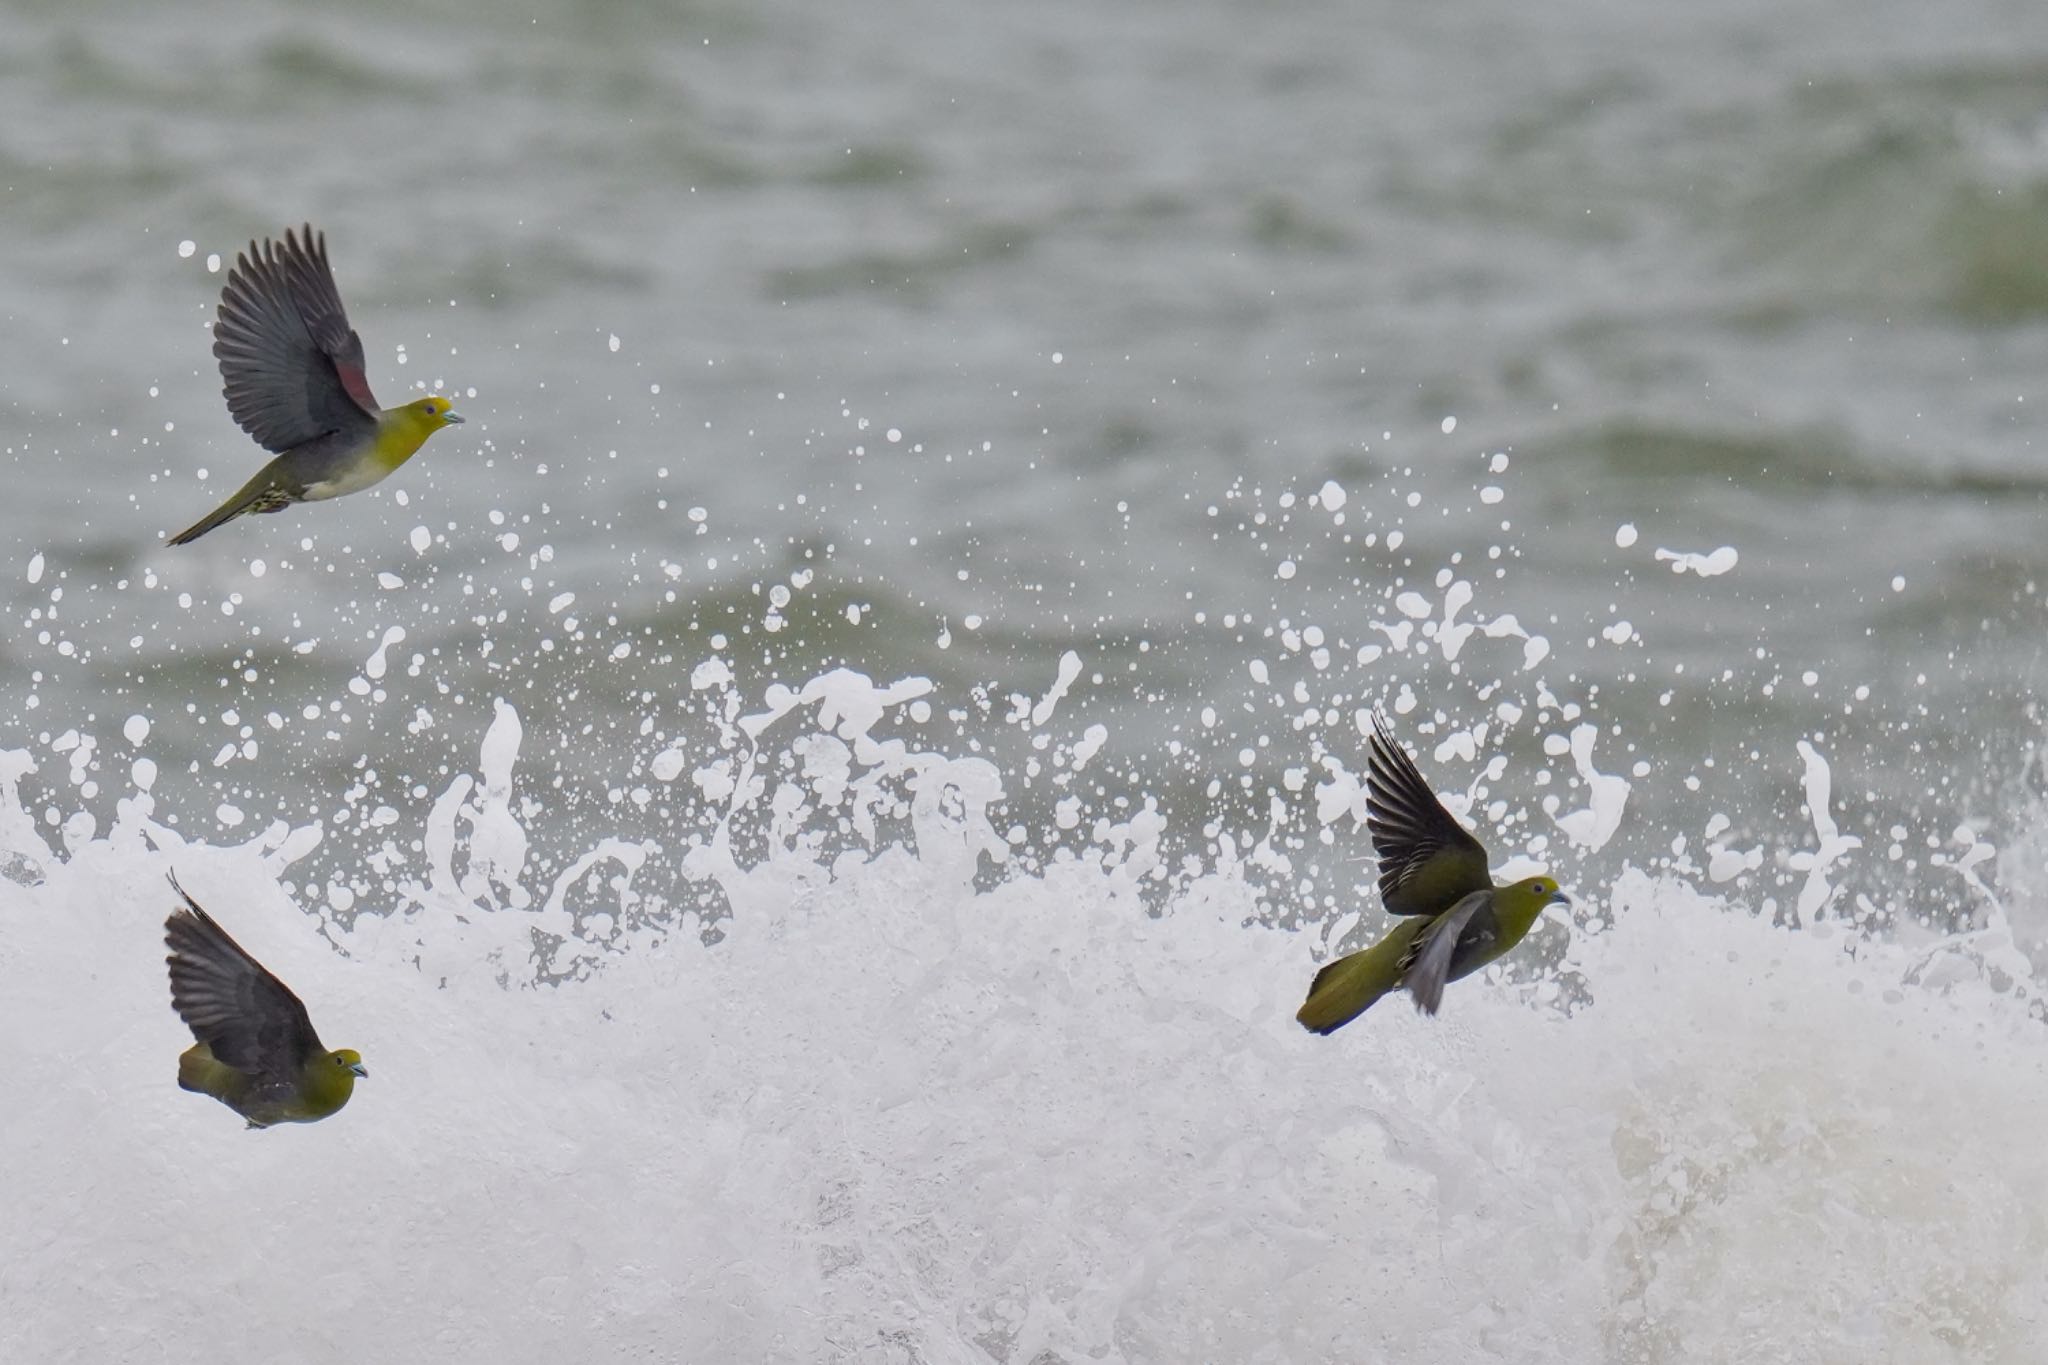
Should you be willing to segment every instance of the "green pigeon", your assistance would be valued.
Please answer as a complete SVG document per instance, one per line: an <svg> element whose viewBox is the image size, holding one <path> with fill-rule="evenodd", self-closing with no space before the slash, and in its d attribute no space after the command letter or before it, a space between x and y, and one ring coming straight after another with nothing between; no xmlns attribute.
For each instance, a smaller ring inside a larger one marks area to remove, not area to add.
<svg viewBox="0 0 2048 1365"><path fill-rule="evenodd" d="M298 996L240 947L172 876L169 881L185 904L170 914L164 927L173 1007L198 1040L180 1056L178 1081L183 1089L212 1096L245 1118L252 1130L286 1122L312 1122L333 1115L350 1100L356 1078L368 1076L359 1054L353 1049L327 1050L321 1043Z"/></svg>
<svg viewBox="0 0 2048 1365"><path fill-rule="evenodd" d="M444 396L431 395L392 409L379 409L368 385L362 341L350 326L330 269L324 238L307 225L300 236L287 229L283 241L252 242L230 270L219 306L212 347L224 381L224 395L235 422L276 457L218 508L167 542L181 546L242 515L276 512L300 502L329 499L369 488L405 463L437 429L464 422Z"/></svg>
<svg viewBox="0 0 2048 1365"><path fill-rule="evenodd" d="M1296 1020L1312 1032L1326 1035L1345 1025L1391 991L1407 988L1421 1011L1436 1014L1446 985L1495 961L1519 944L1548 905L1570 903L1555 881L1542 873L1502 887L1492 882L1486 849L1444 807L1377 712L1368 757L1367 824L1380 865L1379 888L1383 903L1403 921L1375 946L1330 962L1317 973Z"/></svg>

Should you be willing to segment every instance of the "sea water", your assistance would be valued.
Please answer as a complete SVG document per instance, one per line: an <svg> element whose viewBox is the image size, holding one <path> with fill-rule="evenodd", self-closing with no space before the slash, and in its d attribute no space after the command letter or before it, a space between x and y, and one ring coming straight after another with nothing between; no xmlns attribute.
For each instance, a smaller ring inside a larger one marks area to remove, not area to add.
<svg viewBox="0 0 2048 1365"><path fill-rule="evenodd" d="M2048 1358L2042 1065L2048 874L2036 696L2043 678L2038 377L2048 371L2038 4L1614 7L968 7L359 5L316 13L203 3L19 5L0 13L0 465L0 1026L0 1361L449 1360L2028 1362ZM161 548L261 458L222 412L206 324L238 249L307 219L323 229L380 398L443 392L468 416L379 489ZM1363 817L1363 736L1377 707L1507 874L1547 867L1575 899L1427 1020L1394 998L1327 1040L1291 1021L1316 966L1383 933ZM316 1126L256 1132L178 1088L161 937L172 870L371 1070L346 1111Z"/></svg>
<svg viewBox="0 0 2048 1365"><path fill-rule="evenodd" d="M373 769L311 815L172 823L141 712L108 737L67 731L5 754L0 1016L19 1045L7 1118L9 1353L25 1359L140 1359L208 1350L246 1358L600 1358L931 1361L2033 1360L2048 1337L2048 1149L2033 1139L2045 1076L2033 851L2012 849L2017 900L1983 881L1997 850L1965 827L1914 864L1973 910L1914 916L1880 888L1908 858L1843 831L1831 760L1809 740L1764 756L1798 774L1805 819L1748 844L1719 816L1651 858L1599 873L1655 767L1608 771L1630 734L1550 690L1545 639L1491 606L1512 575L1480 588L1452 574L1441 593L1392 593L1364 645L1323 637L1388 669L1454 665L1480 704L1448 717L1403 685L1377 701L1429 770L1474 774L1446 794L1519 869L1545 860L1577 897L1505 965L1459 986L1436 1019L1395 998L1327 1040L1292 1021L1315 966L1382 931L1362 853L1364 703L1269 726L1303 751L1258 823L1177 826L1140 785L1093 767L1107 737L1080 650L1048 660L1042 685L999 702L844 666L754 687L729 646L665 662L675 690L609 746L612 782L580 789L548 755L587 738L569 698L452 697L422 734L462 736L456 763L385 804ZM361 1050L372 1073L334 1120L258 1134L171 1083L183 1031L168 1008L159 935L170 871L303 997L329 1045ZM405 628L391 624L323 724L381 717ZM1504 732L1535 737L1535 770L1488 755ZM1309 509L1326 523L1367 510L1326 485ZM1246 666L1260 686L1294 662L1285 647Z"/></svg>
<svg viewBox="0 0 2048 1365"><path fill-rule="evenodd" d="M536 817L515 709L484 715L477 759L415 833L417 874L349 924L293 886L316 837L285 822L241 843L187 841L131 795L109 829L53 846L32 815L10 804L0 1002L15 1048L0 1146L8 1154L4 1260L10 1358L598 1359L966 1361L1735 1360L2030 1361L2048 1338L2048 1149L2036 1140L2045 1075L2037 978L2006 923L1916 946L1868 938L1831 915L1790 928L1677 877L1631 871L1581 897L1555 972L1466 982L1433 1020L1394 1000L1327 1040L1291 1020L1325 935L1278 927L1243 868L1164 869L1157 820L1112 823L1031 871L983 884L1004 777L983 759L904 743L897 720L928 688L835 673L744 716L752 761L710 826L682 832L685 874L716 890L716 915L646 875L645 844L601 839L554 879L530 875L524 820ZM257 1132L171 1083L181 1030L167 1008L159 934L169 870L302 995L329 1045L358 1047L371 1070L345 1112L317 1126ZM749 811L772 824L767 852L741 863L727 835ZM865 831L885 811L906 823L900 836Z"/></svg>

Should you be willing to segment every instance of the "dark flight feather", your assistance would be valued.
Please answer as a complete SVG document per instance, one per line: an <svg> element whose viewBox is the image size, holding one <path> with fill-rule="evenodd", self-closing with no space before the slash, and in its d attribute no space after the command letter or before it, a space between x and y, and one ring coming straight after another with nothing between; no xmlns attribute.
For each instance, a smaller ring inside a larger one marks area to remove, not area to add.
<svg viewBox="0 0 2048 1365"><path fill-rule="evenodd" d="M228 407L236 423L268 450L281 453L333 433L369 431L379 410L367 382L362 342L349 324L329 266L324 237L307 225L302 237L287 229L283 242L251 243L230 271L218 310L213 351L219 363Z"/></svg>

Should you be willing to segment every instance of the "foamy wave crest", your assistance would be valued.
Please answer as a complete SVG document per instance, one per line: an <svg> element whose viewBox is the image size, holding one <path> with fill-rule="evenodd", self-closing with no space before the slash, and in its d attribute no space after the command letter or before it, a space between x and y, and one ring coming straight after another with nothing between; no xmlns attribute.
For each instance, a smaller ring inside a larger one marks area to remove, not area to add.
<svg viewBox="0 0 2048 1365"><path fill-rule="evenodd" d="M0 1020L14 1043L0 1140L10 1171L0 1355L10 1360L224 1359L1055 1362L2038 1360L2048 1336L2048 1082L2032 966L1996 935L1898 947L1825 920L1795 932L1675 880L1625 873L1571 937L1562 966L1583 991L1474 977L1432 1021L1392 1001L1327 1041L1293 1024L1320 938L1269 924L1243 864L1162 870L1159 818L1141 805L1063 857L996 875L1004 775L988 760L874 738L877 719L931 691L836 673L732 712L749 756L693 780L725 795L727 821L676 837L713 899L649 882L646 841L607 838L541 885L528 865L517 712L480 717L481 762L433 803L400 905L302 911L279 883L318 836L280 823L238 848L183 841L134 796L102 834L0 803ZM172 864L188 887L306 1000L328 1044L361 1049L372 1076L330 1122L257 1134L172 1081L183 1031L168 1007L159 934ZM733 820L764 821L758 853L735 851Z"/></svg>

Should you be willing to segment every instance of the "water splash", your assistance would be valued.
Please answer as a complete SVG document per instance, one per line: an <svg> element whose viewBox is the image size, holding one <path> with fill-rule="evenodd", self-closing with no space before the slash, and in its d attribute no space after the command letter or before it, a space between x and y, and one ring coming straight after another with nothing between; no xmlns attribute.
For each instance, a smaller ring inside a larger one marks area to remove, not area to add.
<svg viewBox="0 0 2048 1365"><path fill-rule="evenodd" d="M1462 982L1437 1021L1385 1007L1329 1041L1305 1035L1290 1018L1313 964L1307 935L1261 926L1245 863L1179 874L1155 913L1163 817L1151 809L1095 833L1099 852L978 886L975 869L1007 847L991 819L1006 785L994 764L877 736L889 715L934 696L924 679L880 685L840 670L736 712L753 746L727 811L771 818L765 856L744 862L716 835L693 846L687 866L718 886L727 909L710 917L645 879L646 845L601 838L538 895L528 882L516 712L494 703L474 778L453 781L426 829L438 875L393 912L326 920L337 956L273 881L308 850L303 826L230 848L184 842L134 805L108 833L53 851L18 805L0 802L0 835L33 841L51 872L41 887L0 886L0 1024L69 1040L20 1055L7 1143L20 1197L0 1236L9 1264L115 1264L148 1315L98 1311L103 1343L143 1331L168 1350L222 1338L206 1302L239 1301L236 1338L275 1343L319 1322L321 1349L352 1358L557 1358L638 1348L695 1359L1195 1360L1354 1361L1360 1340L1403 1358L1674 1361L1750 1357L1763 1330L1773 1358L2026 1361L2043 1340L2048 1238L2022 1211L2048 1200L2038 988L2024 958L1926 954L1848 936L1791 931L1669 880L1628 873L1569 939L1561 970L1588 986L1567 1014L1551 983ZM189 887L305 998L324 1037L363 1051L373 1071L346 1112L317 1127L251 1136L171 1083L180 1031L167 1006L156 934L169 849ZM9 1342L28 1358L61 1358L85 1304L69 1278L24 1301ZM423 1346L416 1323L459 1301L462 1332Z"/></svg>

